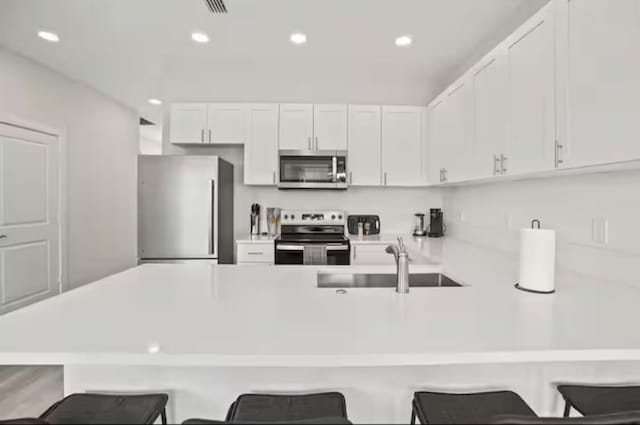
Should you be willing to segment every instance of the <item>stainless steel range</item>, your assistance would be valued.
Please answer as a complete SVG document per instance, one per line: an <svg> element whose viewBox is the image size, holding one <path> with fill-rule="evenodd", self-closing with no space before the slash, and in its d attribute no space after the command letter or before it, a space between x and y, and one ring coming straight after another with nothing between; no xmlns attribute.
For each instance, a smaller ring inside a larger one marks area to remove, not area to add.
<svg viewBox="0 0 640 425"><path fill-rule="evenodd" d="M346 215L344 211L300 211L282 210L281 215L281 234L275 241L275 264L306 265L350 265L350 243L345 234Z"/></svg>

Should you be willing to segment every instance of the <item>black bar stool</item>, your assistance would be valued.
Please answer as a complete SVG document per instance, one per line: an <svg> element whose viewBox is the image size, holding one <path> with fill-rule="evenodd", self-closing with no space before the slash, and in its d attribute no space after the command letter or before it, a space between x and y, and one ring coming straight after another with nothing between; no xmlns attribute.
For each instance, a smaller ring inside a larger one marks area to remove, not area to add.
<svg viewBox="0 0 640 425"><path fill-rule="evenodd" d="M3 422L7 424L67 424L71 423L96 424L120 423L125 424L153 424L160 417L163 424L167 424L166 409L168 398L167 394L133 395L73 394L56 403L37 419L20 419Z"/></svg>
<svg viewBox="0 0 640 425"><path fill-rule="evenodd" d="M623 412L640 411L640 386L597 386L575 385L560 385L557 387L565 402L564 417L569 417L571 408L573 408L584 416L601 415Z"/></svg>
<svg viewBox="0 0 640 425"><path fill-rule="evenodd" d="M572 425L576 424L585 425L636 425L640 424L640 412L625 412L605 415L597 415L585 417L561 418L537 418L514 416L508 416L508 415L496 417L493 424L508 425L551 425L555 424L562 425Z"/></svg>
<svg viewBox="0 0 640 425"><path fill-rule="evenodd" d="M415 424L417 418L421 424L483 424L490 423L497 415L514 415L522 417L538 417L535 413L519 395L510 391L459 394L428 392L415 392L412 404L411 424Z"/></svg>
<svg viewBox="0 0 640 425"><path fill-rule="evenodd" d="M350 424L347 415L345 398L340 392L299 395L244 394L238 397L230 407L226 418L225 423L270 423L329 424ZM183 422L188 425L215 424L221 422L198 419L191 419Z"/></svg>

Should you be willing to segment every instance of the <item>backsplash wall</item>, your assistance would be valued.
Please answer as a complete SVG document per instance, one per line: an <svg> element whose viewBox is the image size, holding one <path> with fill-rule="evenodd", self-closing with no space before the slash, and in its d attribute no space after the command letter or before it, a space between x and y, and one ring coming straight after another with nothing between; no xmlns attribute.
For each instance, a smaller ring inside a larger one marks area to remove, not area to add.
<svg viewBox="0 0 640 425"><path fill-rule="evenodd" d="M538 180L481 185L447 189L443 191L444 208L449 227L448 235L456 241L467 244L498 259L497 263L505 265L515 282L517 277L519 248L519 228L530 226L531 219L540 219L544 227L557 230L557 267L559 271L568 271L601 279L639 284L640 258L640 170L587 175L556 177ZM605 227L608 237L603 241Z"/></svg>
<svg viewBox="0 0 640 425"><path fill-rule="evenodd" d="M344 209L350 214L380 214L382 233L410 233L413 229L414 218L413 214L417 212L426 212L430 208L437 208L442 206L441 192L437 189L413 188L396 188L352 187L345 191L333 191L295 190L283 191L271 186L244 186L244 148L240 146L214 147L182 147L163 142L163 154L217 155L234 164L235 204L235 239L246 237L249 233L249 213L251 203L258 203L264 207L279 207L287 209Z"/></svg>

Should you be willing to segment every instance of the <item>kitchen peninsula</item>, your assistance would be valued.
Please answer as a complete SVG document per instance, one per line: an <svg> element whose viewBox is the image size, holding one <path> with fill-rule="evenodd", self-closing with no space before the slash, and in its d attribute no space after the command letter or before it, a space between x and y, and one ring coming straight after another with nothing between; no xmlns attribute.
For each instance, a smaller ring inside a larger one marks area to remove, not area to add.
<svg viewBox="0 0 640 425"><path fill-rule="evenodd" d="M638 287L585 281L571 276L559 276L556 295L542 296L517 291L487 275L457 288L412 288L408 295L399 295L390 288L349 289L342 295L334 289L317 287L317 272L336 269L304 266L264 266L147 264L26 308L0 317L0 364L64 364L65 392L92 391L168 391L171 395L170 417L175 421L194 416L223 418L228 405L238 393L256 391L342 391L349 401L350 417L356 422L406 422L413 390L428 388L470 390L507 387L520 392L540 414L556 413L561 407L551 385L560 381L595 382L628 382L640 378L640 335L630 323L639 323ZM437 273L442 271L457 279L458 271L429 260L412 266L411 273ZM350 267L348 272L394 272L394 266Z"/></svg>

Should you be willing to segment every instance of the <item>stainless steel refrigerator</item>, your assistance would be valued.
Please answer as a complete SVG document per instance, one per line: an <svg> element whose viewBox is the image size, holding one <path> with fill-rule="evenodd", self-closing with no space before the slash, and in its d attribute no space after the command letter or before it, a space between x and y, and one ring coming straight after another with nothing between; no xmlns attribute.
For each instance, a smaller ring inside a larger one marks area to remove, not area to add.
<svg viewBox="0 0 640 425"><path fill-rule="evenodd" d="M234 250L233 219L234 194L233 165L215 156L172 156L168 155L152 156L139 156L138 181L138 252L139 262L183 262L196 260L223 263L232 263Z"/></svg>

